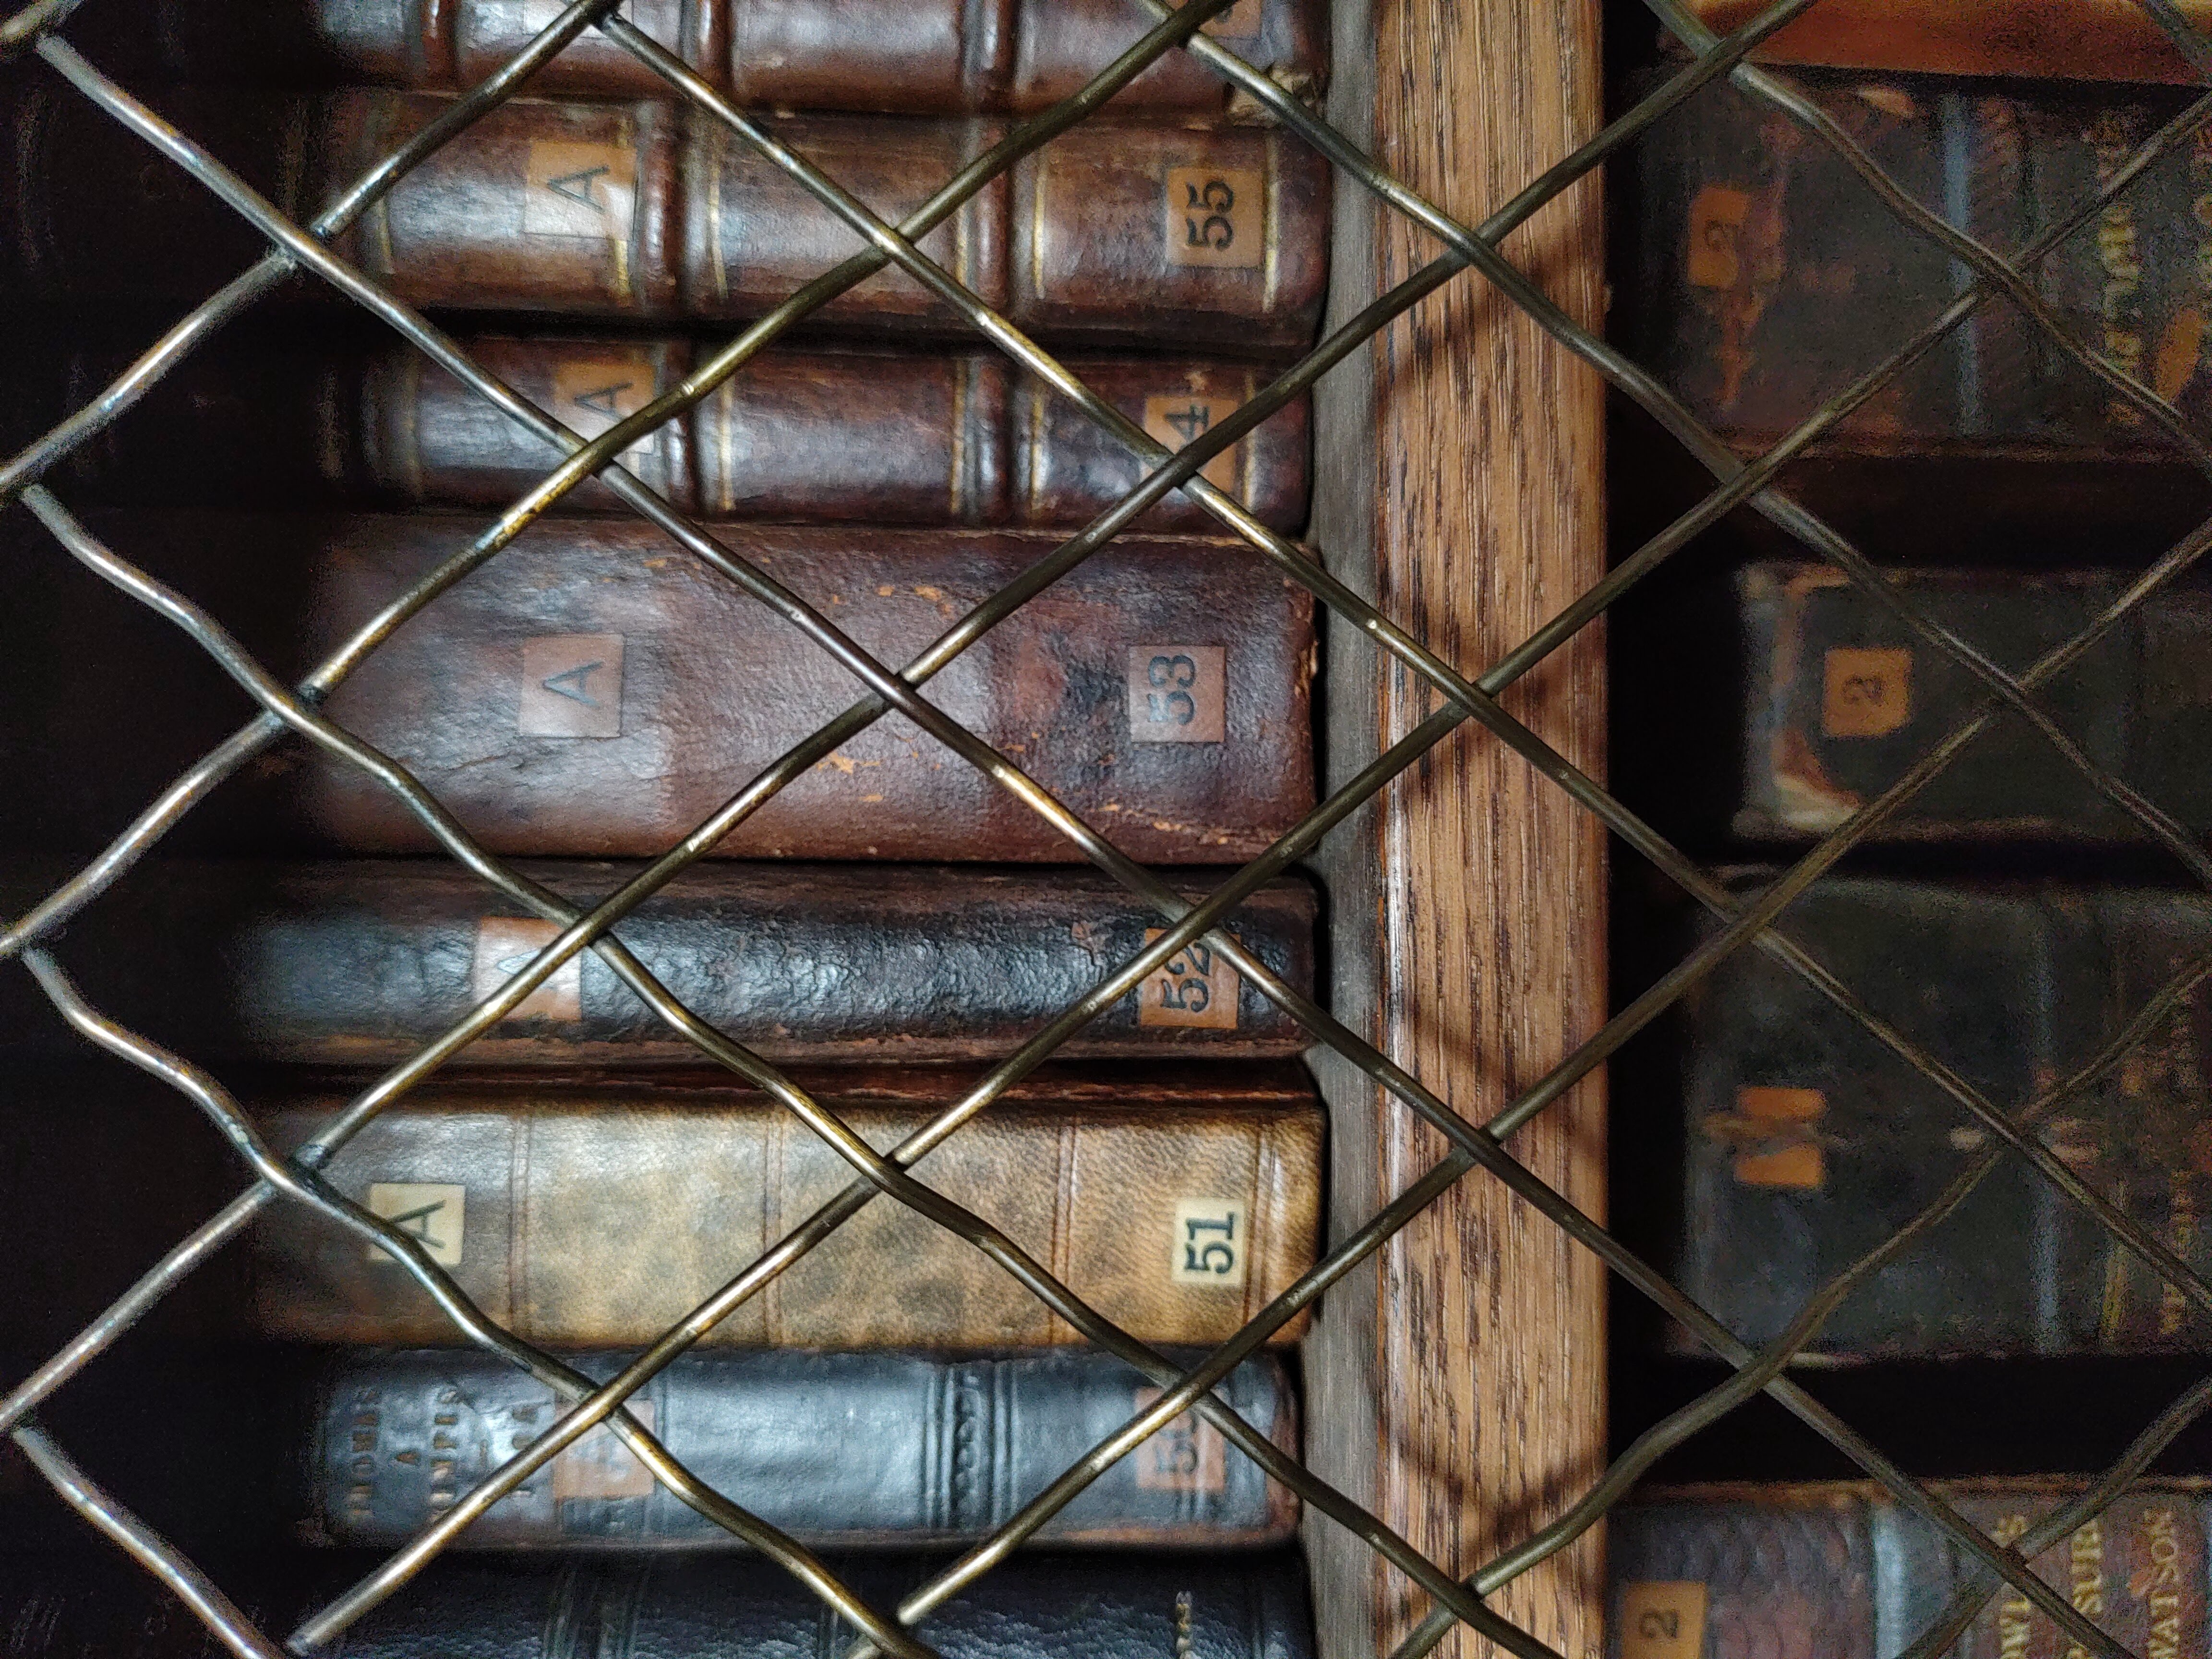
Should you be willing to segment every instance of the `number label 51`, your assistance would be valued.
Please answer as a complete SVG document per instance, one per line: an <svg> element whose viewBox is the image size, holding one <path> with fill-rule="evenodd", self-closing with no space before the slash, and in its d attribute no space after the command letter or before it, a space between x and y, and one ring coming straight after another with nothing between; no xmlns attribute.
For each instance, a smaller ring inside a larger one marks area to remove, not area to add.
<svg viewBox="0 0 2212 1659"><path fill-rule="evenodd" d="M1247 1247L1247 1213L1244 1205L1232 1200L1200 1199L1179 1200L1176 1209L1170 1263L1172 1282L1241 1289L1245 1282Z"/></svg>

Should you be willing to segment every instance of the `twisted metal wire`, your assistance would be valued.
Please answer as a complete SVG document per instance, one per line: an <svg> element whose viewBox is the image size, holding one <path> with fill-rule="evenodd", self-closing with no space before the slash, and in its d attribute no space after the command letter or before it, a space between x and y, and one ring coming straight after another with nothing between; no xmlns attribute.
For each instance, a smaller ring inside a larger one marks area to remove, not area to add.
<svg viewBox="0 0 2212 1659"><path fill-rule="evenodd" d="M250 754L294 728L349 758L396 791L462 863L512 894L512 878L466 838L404 771L313 713L312 707L404 618L466 571L492 556L582 477L597 474L684 546L798 625L871 689L871 696L765 772L631 885L586 914L545 896L523 898L565 932L498 994L351 1105L319 1146L307 1149L284 1176L286 1195L301 1203L331 1200L313 1173L342 1139L511 1009L577 949L598 950L650 1006L712 1055L757 1082L773 1072L729 1043L660 992L608 930L664 880L763 801L813 757L890 708L923 717L927 730L1010 789L1096 860L1154 903L1172 924L1167 933L1036 1036L969 1096L886 1159L852 1144L836 1118L793 1090L782 1100L852 1162L862 1178L695 1313L622 1376L573 1407L555 1431L463 1502L477 1512L594 1423L611 1418L644 1379L882 1189L988 1249L990 1230L900 1172L1190 940L1212 928L1262 881L1301 855L1387 782L1470 717L1523 755L1729 922L1709 944L1480 1129L1297 994L1258 970L1225 933L1207 934L1286 1010L1454 1139L1455 1152L1330 1253L1246 1329L1180 1379L997 1534L898 1610L909 1623L994 1563L1081 1487L1171 1417L1191 1406L1220 1415L1243 1449L1257 1437L1210 1394L1212 1383L1424 1206L1479 1163L1547 1214L1740 1368L1731 1401L1759 1383L1782 1398L2082 1642L2119 1650L2027 1571L2021 1551L1993 1546L1949 1509L1922 1493L1843 1425L1778 1378L1780 1358L1754 1356L1556 1194L1528 1174L1497 1143L1592 1069L1747 939L1782 958L1998 1133L1982 1172L2009 1149L2027 1156L2063 1187L2069 1174L2023 1133L2068 1092L2089 1081L2086 1073L2031 1104L2014 1123L1898 1033L1888 1031L1770 924L1795 895L1926 783L1988 726L1998 706L2025 714L2069 759L2160 841L2187 842L2155 806L2091 764L2028 694L2195 560L2203 538L2180 545L2096 624L2024 675L1984 672L1963 646L1910 618L1929 641L1976 673L1995 695L1992 708L1970 721L1752 903L1736 911L1694 866L1495 704L1498 693L1601 612L1703 523L1676 532L1623 567L1629 577L1593 588L1478 680L1469 682L1321 570L1302 550L1255 526L1198 476L1200 466L1356 348L1376 329L1471 264L1534 315L1541 325L1660 416L1724 483L1702 512L1705 523L1742 499L1774 516L1856 577L1872 568L1848 544L1766 483L1793 449L1747 466L1729 456L1655 383L1549 306L1495 251L1512 228L1650 121L1722 73L1758 88L1772 83L1737 62L1750 46L1802 9L1807 0L1786 0L1724 43L1693 41L1701 55L1656 95L1534 183L1471 234L1390 179L1342 138L1218 44L1192 32L1212 6L1171 14L1130 54L1074 98L1025 125L958 176L925 208L894 230L867 215L796 157L779 154L764 135L623 21L586 0L449 113L441 138L520 85L530 69L593 21L796 177L872 245L742 334L680 387L586 445L468 362L442 337L295 229L51 34L38 39L38 54L95 102L188 168L245 215L276 245L276 252L174 330L94 404L0 471L0 487L18 489L65 547L193 633L254 696L265 712L166 792L100 859L8 932L0 951L18 953L104 888ZM305 266L348 292L524 426L572 453L446 570L437 573L310 676L296 696L284 690L229 645L217 624L99 548L33 479L90 434L113 419L204 336L295 266ZM695 526L675 518L612 458L702 397L806 311L886 263L896 263L947 299L991 341L1073 400L1153 469L1138 489L895 676ZM1182 488L1339 611L1352 616L1376 646L1422 673L1453 706L1405 738L1267 854L1197 906L1187 906L912 690L1036 591L1081 561L1169 489ZM1096 106L1123 79L1181 40L1385 202L1437 233L1450 252L1364 310L1230 420L1170 458L915 251L912 242L1000 167ZM168 1288L212 1248L204 1227L64 1352L75 1363L32 1379L6 1408L14 1421ZM466 1518L448 1516L294 1637L295 1647L314 1646L434 1554ZM1633 1471L1634 1450L1568 1515L1469 1581L1478 1596L1524 1570L1587 1526ZM1464 1618L1515 1652L1547 1650L1456 1589L1431 1563L1399 1561L1439 1600L1441 1622ZM2188 1268L2087 1189L2069 1192L2187 1295L2202 1302L2206 1291ZM1291 1468L1273 1472L1395 1559L1412 1553L1380 1521ZM1001 1265L1079 1327L1118 1352L1129 1343L1009 1250ZM2000 290L2018 301L2018 274L1980 249L1953 247L1982 274L1948 328ZM71 0L46 0L0 26L0 47L39 36L72 9ZM363 180L355 212L435 145L419 141ZM210 1226L227 1235L280 1185L265 1180ZM1680 1438L1726 1405L1687 1407L1653 1434ZM49 957L26 957L58 1004L70 1007L70 993ZM2159 1431L2191 1408L2186 1396L2130 1450L2147 1462ZM855 1618L872 1641L903 1652L902 1635ZM1808 1338L1832 1301L1818 1295L1797 1321ZM1826 410L1795 441L1799 449L1847 410ZM2148 145L2112 189L2130 182L2163 149ZM2110 382L2108 373L2059 330L2059 344ZM198 1608L229 1641L232 1614ZM475 1334L460 1302L441 1300L465 1334ZM1164 1382L1176 1373L1153 1355L1146 1368ZM2132 382L2114 389L2124 398L2157 400ZM684 1496L680 1467L655 1468ZM2149 1028L2134 1021L2112 1054ZM1916 226L1948 246L1944 227Z"/></svg>

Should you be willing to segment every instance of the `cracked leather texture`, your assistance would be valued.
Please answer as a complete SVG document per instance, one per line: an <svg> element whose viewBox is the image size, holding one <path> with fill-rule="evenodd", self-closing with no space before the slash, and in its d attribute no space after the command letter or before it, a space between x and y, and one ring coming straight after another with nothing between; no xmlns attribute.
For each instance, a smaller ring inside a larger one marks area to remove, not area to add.
<svg viewBox="0 0 2212 1659"><path fill-rule="evenodd" d="M800 185L717 122L665 103L514 100L489 111L410 172L332 246L398 298L422 306L632 319L738 319L757 317L865 246L859 235ZM1276 128L1106 119L1085 123L1014 165L921 240L923 252L1024 330L1067 341L1135 342L1251 356L1298 350L1312 340L1325 293L1330 170L1317 151ZM20 232L0 253L28 295L70 300L198 298L251 258L257 234L179 168L149 168L140 141L74 94L34 84L7 104L17 159L5 185ZM161 111L298 218L443 113L442 95L359 88L313 99L203 88L163 93ZM767 119L777 136L890 222L899 222L1000 135L1000 124L981 118L819 115ZM821 309L817 323L878 333L968 334L959 314L902 272L881 270ZM1182 216L1206 179L1247 193L1234 229ZM1234 262L1184 257L1185 234L1242 237ZM1193 171L1189 204L1170 174Z"/></svg>
<svg viewBox="0 0 2212 1659"><path fill-rule="evenodd" d="M445 1205L427 1234L448 1251L454 1279L489 1316L530 1340L564 1347L643 1346L855 1179L852 1167L781 1104L716 1081L611 1075L425 1084L383 1112L336 1153L324 1172L339 1191L393 1214L425 1201ZM1316 1259L1323 1118L1309 1082L1296 1066L1246 1067L1227 1081L1190 1068L1102 1068L1034 1078L980 1114L915 1166L915 1177L998 1228L1097 1310L1147 1343L1199 1346L1225 1340ZM878 1199L717 1325L707 1341L728 1346L1034 1348L1076 1341L1076 1333L978 1249L900 1204ZM311 1212L284 1205L254 1224L252 1323L267 1336L330 1344L418 1344L452 1341L455 1328L399 1265ZM972 1077L921 1069L824 1074L812 1082L857 1134L885 1151L961 1097ZM1242 1245L1210 1273L1176 1275L1188 1206L1214 1217L1236 1210ZM273 1146L288 1153L309 1142L344 1103L337 1095L270 1103L258 1117ZM1276 1334L1279 1344L1303 1334L1304 1315Z"/></svg>
<svg viewBox="0 0 2212 1659"><path fill-rule="evenodd" d="M716 1029L773 1061L969 1060L1005 1056L1141 947L1159 916L1095 872L876 865L772 866L716 862L685 871L614 930L672 993ZM204 1059L383 1066L402 1061L465 1014L489 988L480 974L490 927L526 913L446 860L362 860L319 864L152 860L70 927L71 970L94 1004L130 1027ZM541 1012L529 1002L455 1057L459 1065L561 1066L583 1061L699 1065L701 1057L595 957L576 968L574 1011ZM1304 1030L1241 976L1233 1024L1155 1024L1174 979L1158 975L1085 1026L1058 1052L1065 1057L1287 1056L1307 1046ZM1230 915L1227 927L1273 971L1311 994L1317 896L1302 880L1265 886ZM0 1045L65 1054L82 1045L27 980L0 985ZM615 890L636 872L635 865L531 863L523 873L582 905ZM19 913L68 874L58 863L27 871L11 903ZM526 941L493 947L499 966L527 957Z"/></svg>
<svg viewBox="0 0 2212 1659"><path fill-rule="evenodd" d="M795 629L646 525L605 520L543 520L400 628L325 702L331 717L411 771L484 846L517 856L650 857L665 852L794 744L860 697L860 683ZM1157 537L1121 538L1022 607L927 684L925 696L1000 750L1133 859L1159 864L1224 864L1255 857L1313 804L1311 596L1255 553L1231 542ZM236 725L245 701L192 641L165 622L50 561L27 573L1 684L21 712L23 764L44 756L52 787L0 807L23 847L94 846ZM250 517L181 513L89 515L94 533L209 607L281 679L295 677L478 533L480 520L429 516ZM714 845L721 856L1067 862L1075 848L1014 795L894 714L855 735ZM1050 532L731 526L721 543L817 606L879 660L903 665L967 611L1060 544ZM301 744L286 744L258 760L183 825L179 850L428 854L437 844L381 784ZM1131 689L1152 655L1222 650L1220 742L1133 741ZM586 709L602 735L567 735L532 724L526 708ZM46 605L67 610L70 630L28 626Z"/></svg>
<svg viewBox="0 0 2212 1659"><path fill-rule="evenodd" d="M682 1356L630 1400L671 1454L713 1488L785 1532L819 1547L946 1545L979 1537L1000 1525L1157 1395L1140 1373L1103 1354L1078 1351L963 1361L910 1354L723 1351ZM502 1360L470 1351L414 1351L341 1359L322 1381L307 1504L319 1542L396 1548L436 1516L440 1493L474 1486L557 1414L551 1391ZM1297 1501L1188 1413L1109 1469L1048 1523L1041 1537L1054 1544L1216 1547L1285 1542L1297 1520ZM455 1541L463 1548L735 1549L738 1541L656 1484L600 1429L492 1508ZM1287 1376L1270 1356L1244 1363L1217 1390L1248 1422L1295 1456L1297 1434ZM601 1381L620 1370L620 1357L594 1354L572 1362Z"/></svg>

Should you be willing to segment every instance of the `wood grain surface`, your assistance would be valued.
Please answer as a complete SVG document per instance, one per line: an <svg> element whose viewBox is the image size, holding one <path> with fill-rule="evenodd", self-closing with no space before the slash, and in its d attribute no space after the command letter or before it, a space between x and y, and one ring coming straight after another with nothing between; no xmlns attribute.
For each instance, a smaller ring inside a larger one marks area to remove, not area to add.
<svg viewBox="0 0 2212 1659"><path fill-rule="evenodd" d="M1332 1294L1309 1350L1312 1462L1439 1564L1464 1577L1548 1520L1585 1489L1604 1459L1604 1274L1543 1218L1479 1171L1468 1176ZM1340 571L1431 647L1472 676L1486 667L1603 571L1602 386L1478 277L1466 274L1425 302L1323 386L1315 535ZM1595 822L1471 723L1408 773L1330 849L1336 1006L1390 1054L1478 1122L1499 1109L1600 1025L1605 1015L1605 843ZM1474 223L1601 125L1595 0L1356 0L1338 7L1333 117L1399 176L1467 222ZM1340 1064L1322 1065L1335 1123L1332 1231L1340 1237L1422 1174L1445 1150L1442 1138ZM1331 1522L1308 1519L1325 1655L1386 1652L1427 1607L1427 1596ZM1437 706L1425 686L1340 625L1329 635L1329 786L1334 787ZM1550 207L1507 243L1507 254L1577 317L1595 325L1602 311L1601 198L1593 179ZM1602 765L1603 641L1591 629L1517 685L1506 704L1586 769ZM1595 1536L1508 1585L1491 1605L1565 1655L1600 1650L1603 1558ZM1510 1150L1589 1213L1604 1213L1604 1092L1595 1079L1523 1129ZM1340 190L1334 318L1434 257L1436 244L1353 189ZM1488 1644L1456 1632L1439 1654L1489 1653Z"/></svg>

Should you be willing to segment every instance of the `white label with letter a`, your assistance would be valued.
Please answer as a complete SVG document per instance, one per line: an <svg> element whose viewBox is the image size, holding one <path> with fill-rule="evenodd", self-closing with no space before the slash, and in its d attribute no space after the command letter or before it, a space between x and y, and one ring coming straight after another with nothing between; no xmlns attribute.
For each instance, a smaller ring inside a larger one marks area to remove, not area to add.
<svg viewBox="0 0 2212 1659"><path fill-rule="evenodd" d="M1240 1291L1245 1283L1247 1252L1247 1210L1242 1201L1218 1199L1186 1199L1178 1201L1175 1212L1175 1229L1170 1254L1170 1279L1177 1284L1200 1284Z"/></svg>
<svg viewBox="0 0 2212 1659"><path fill-rule="evenodd" d="M453 1267L461 1263L464 1238L465 1188L459 1184L418 1182L374 1182L368 1188L364 1207L417 1240L432 1259L441 1266ZM391 1261L396 1259L381 1247L369 1246L366 1254L371 1261Z"/></svg>

